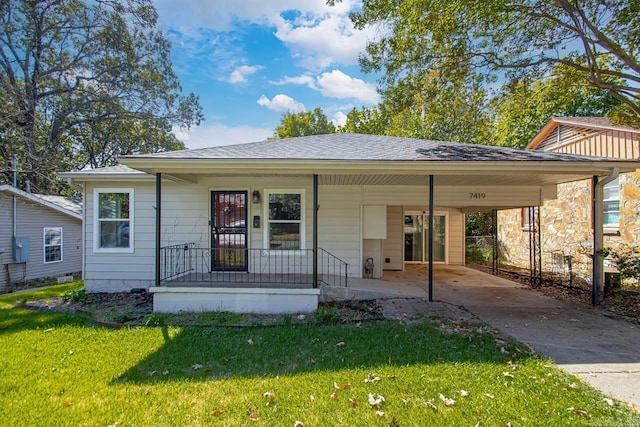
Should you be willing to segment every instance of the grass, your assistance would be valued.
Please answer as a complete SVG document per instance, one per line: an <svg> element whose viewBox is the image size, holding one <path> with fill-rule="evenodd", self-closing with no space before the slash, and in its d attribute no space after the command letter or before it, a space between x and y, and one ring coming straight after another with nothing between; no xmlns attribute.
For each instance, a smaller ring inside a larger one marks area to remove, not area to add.
<svg viewBox="0 0 640 427"><path fill-rule="evenodd" d="M306 426L373 425L514 426L601 425L640 426L640 417L622 404L608 404L600 393L552 366L549 362L527 353L517 342L500 342L488 329L477 325L456 325L439 320L407 325L391 321L341 325L287 325L268 327L226 328L161 326L109 329L93 326L87 315L27 311L20 307L23 295L0 296L0 425L149 425L162 426L237 425L294 426L297 420ZM78 288L67 284L37 294L45 299ZM374 407L368 403L370 393L374 399L382 395L385 401Z"/></svg>

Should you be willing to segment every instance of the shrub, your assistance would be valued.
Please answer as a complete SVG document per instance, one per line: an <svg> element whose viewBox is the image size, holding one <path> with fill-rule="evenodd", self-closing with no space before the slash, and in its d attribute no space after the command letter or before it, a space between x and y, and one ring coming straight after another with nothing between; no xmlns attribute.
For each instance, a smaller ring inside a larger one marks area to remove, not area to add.
<svg viewBox="0 0 640 427"><path fill-rule="evenodd" d="M313 317L317 323L326 324L335 324L339 323L340 319L340 313L338 309L334 307L329 307L321 306L313 313Z"/></svg>
<svg viewBox="0 0 640 427"><path fill-rule="evenodd" d="M621 280L632 279L637 286L640 280L640 246L622 245L615 249L609 248L603 249L602 254L606 257L611 259L615 263L620 275Z"/></svg>
<svg viewBox="0 0 640 427"><path fill-rule="evenodd" d="M83 287L81 289L69 291L66 292L61 295L61 299L65 302L84 302L86 301L88 296L86 291Z"/></svg>

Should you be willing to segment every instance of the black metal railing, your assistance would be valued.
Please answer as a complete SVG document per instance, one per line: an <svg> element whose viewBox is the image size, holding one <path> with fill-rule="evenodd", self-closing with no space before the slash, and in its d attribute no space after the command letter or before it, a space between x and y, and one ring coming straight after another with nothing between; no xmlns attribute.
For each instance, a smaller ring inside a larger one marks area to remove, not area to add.
<svg viewBox="0 0 640 427"><path fill-rule="evenodd" d="M161 282L195 286L213 286L226 284L260 286L313 287L313 250L308 249L288 250L277 250L238 248L196 248L194 242L161 247ZM347 286L348 264L323 249L318 250L318 282L333 286Z"/></svg>
<svg viewBox="0 0 640 427"><path fill-rule="evenodd" d="M324 249L320 248L318 250L318 282L331 286L338 286L347 287L348 279L348 264Z"/></svg>

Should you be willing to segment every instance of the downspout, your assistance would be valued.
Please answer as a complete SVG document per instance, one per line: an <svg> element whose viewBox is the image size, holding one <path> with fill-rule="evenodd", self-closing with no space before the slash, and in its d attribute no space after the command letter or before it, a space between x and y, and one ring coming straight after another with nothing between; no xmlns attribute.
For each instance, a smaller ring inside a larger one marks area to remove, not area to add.
<svg viewBox="0 0 640 427"><path fill-rule="evenodd" d="M318 283L318 175L314 173L313 178L313 287L317 289Z"/></svg>
<svg viewBox="0 0 640 427"><path fill-rule="evenodd" d="M161 242L161 178L162 173L156 173L156 237L155 260L155 286L158 287L160 286L160 262L161 252L160 248Z"/></svg>
<svg viewBox="0 0 640 427"><path fill-rule="evenodd" d="M433 194L434 188L434 176L430 174L429 179L429 220L428 247L429 251L428 260L428 301L431 302L433 301L433 237L434 215L433 202L434 198Z"/></svg>
<svg viewBox="0 0 640 427"><path fill-rule="evenodd" d="M592 303L594 306L602 303L604 296L604 286L603 245L603 224L604 220L603 203L603 187L617 178L619 174L619 168L612 168L608 176L601 178L595 176L592 178L593 204L592 208L593 212L593 230L594 236L593 253L592 298Z"/></svg>

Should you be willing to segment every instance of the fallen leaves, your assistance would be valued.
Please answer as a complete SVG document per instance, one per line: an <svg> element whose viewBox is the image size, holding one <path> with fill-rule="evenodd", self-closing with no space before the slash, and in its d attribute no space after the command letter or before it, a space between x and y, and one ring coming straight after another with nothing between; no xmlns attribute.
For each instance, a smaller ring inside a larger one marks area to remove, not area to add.
<svg viewBox="0 0 640 427"><path fill-rule="evenodd" d="M368 401L371 406L377 407L381 405L381 404L385 402L385 400L383 396L378 394L373 394L369 393L368 397Z"/></svg>
<svg viewBox="0 0 640 427"><path fill-rule="evenodd" d="M203 368L203 365L201 364L195 363L197 364L192 365L192 367L195 371L196 370Z"/></svg>
<svg viewBox="0 0 640 427"><path fill-rule="evenodd" d="M576 414L581 416L590 417L589 413L588 412L577 408L571 407L566 409Z"/></svg>
<svg viewBox="0 0 640 427"><path fill-rule="evenodd" d="M444 395L440 393L439 395L440 401L441 399L446 406L451 406L455 405L456 401L453 399L448 398L444 396Z"/></svg>
<svg viewBox="0 0 640 427"><path fill-rule="evenodd" d="M376 375L378 374L373 373L369 373L367 377L364 381L366 383L378 382L380 381L380 377Z"/></svg>

